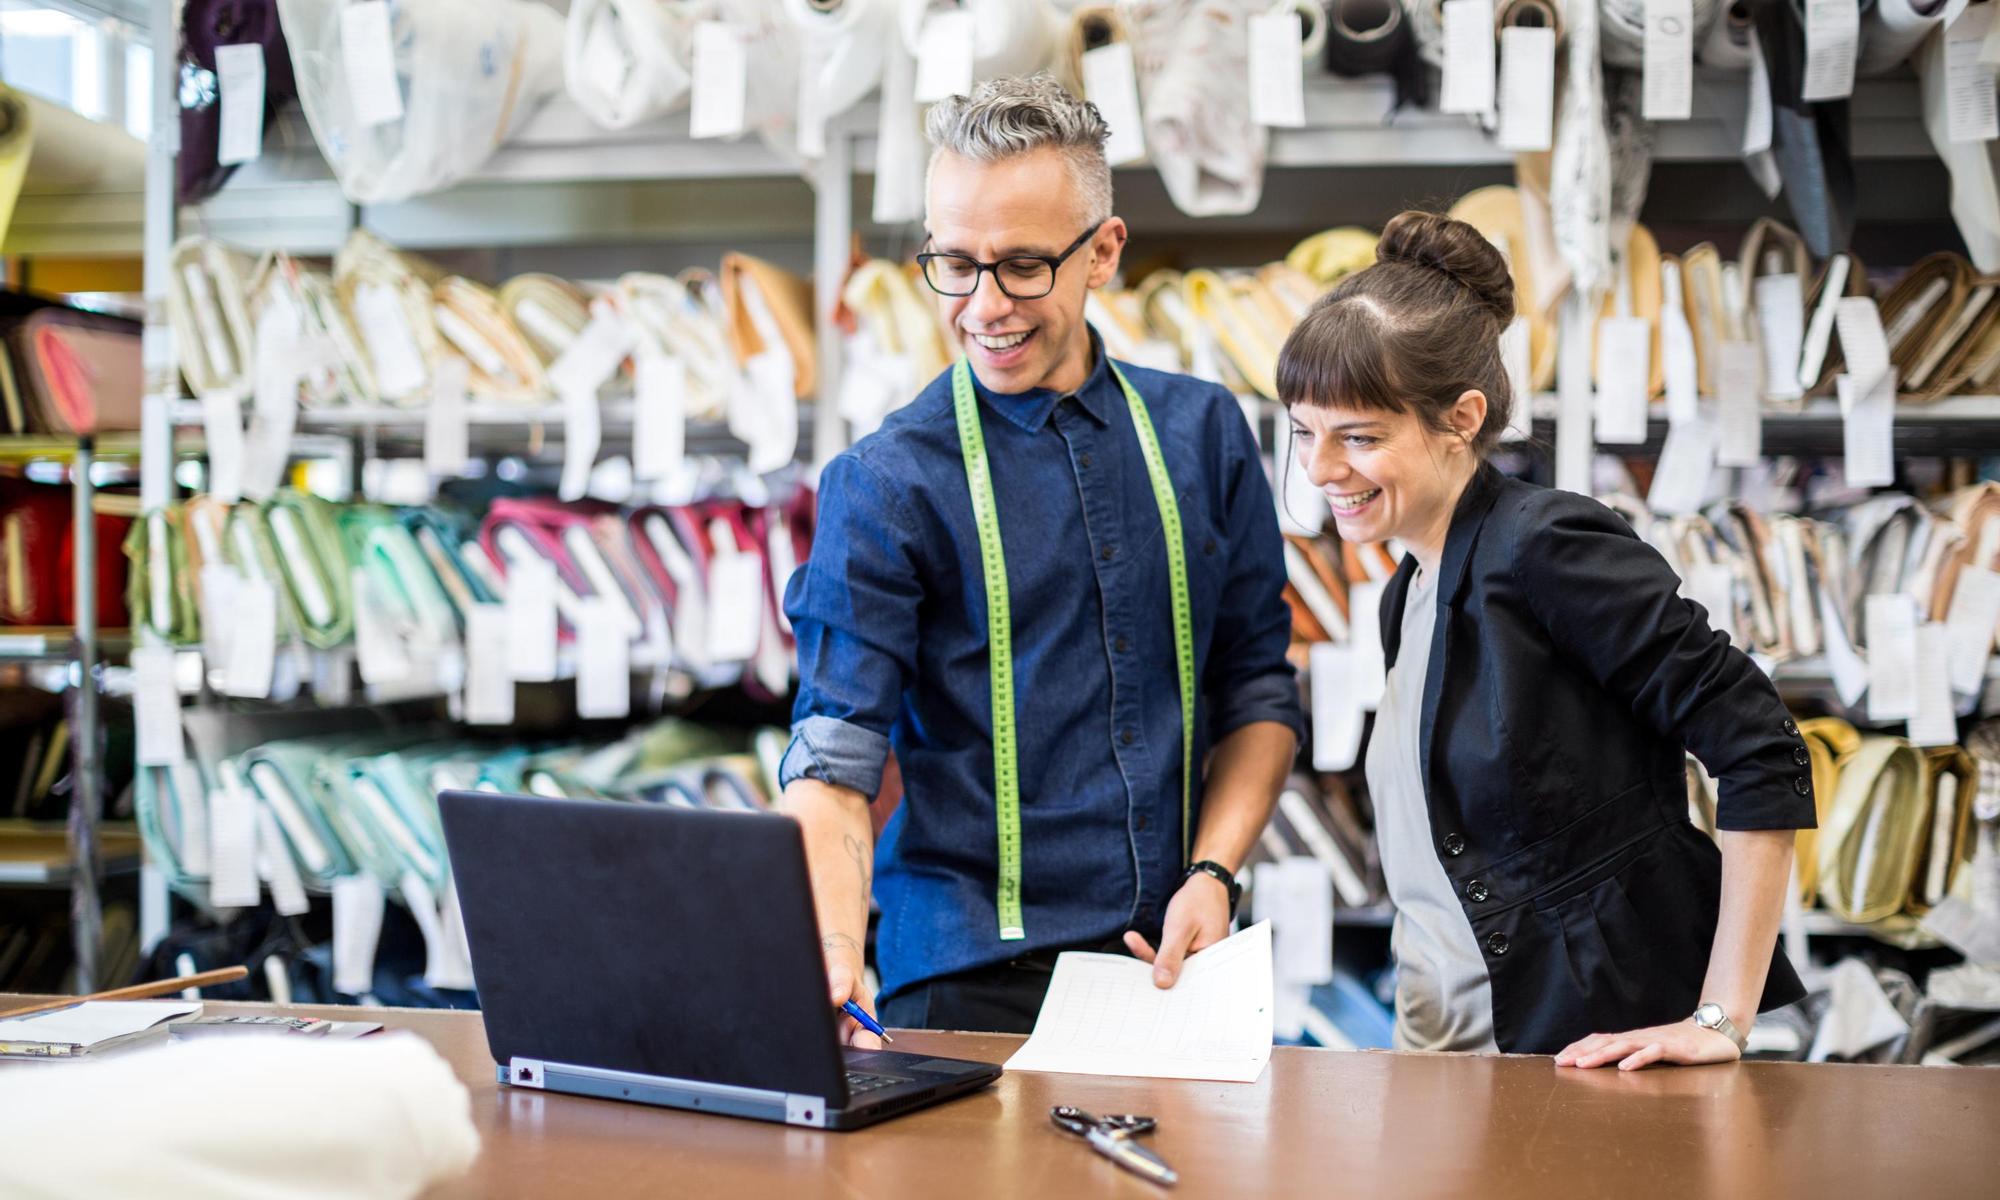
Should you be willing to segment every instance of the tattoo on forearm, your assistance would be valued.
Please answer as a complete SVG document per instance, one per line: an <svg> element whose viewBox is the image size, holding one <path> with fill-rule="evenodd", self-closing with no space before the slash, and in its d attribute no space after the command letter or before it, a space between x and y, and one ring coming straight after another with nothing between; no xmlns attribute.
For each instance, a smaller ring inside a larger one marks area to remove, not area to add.
<svg viewBox="0 0 2000 1200"><path fill-rule="evenodd" d="M863 949L852 937L844 933L835 933L822 937L821 942L824 951L845 950L850 950L856 953L861 953Z"/></svg>
<svg viewBox="0 0 2000 1200"><path fill-rule="evenodd" d="M844 834L843 838L846 851L856 865L864 893L869 892L872 886L872 871L867 847L851 834Z"/></svg>

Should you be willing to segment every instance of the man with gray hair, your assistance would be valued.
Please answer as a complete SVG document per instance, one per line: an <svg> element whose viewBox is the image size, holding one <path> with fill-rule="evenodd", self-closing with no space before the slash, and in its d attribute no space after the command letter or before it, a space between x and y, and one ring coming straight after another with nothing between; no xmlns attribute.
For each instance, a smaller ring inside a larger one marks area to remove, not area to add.
<svg viewBox="0 0 2000 1200"><path fill-rule="evenodd" d="M1234 877L1267 821L1301 732L1279 530L1252 434L1230 393L1211 383L1111 362L1084 317L1087 293L1115 277L1128 230L1112 211L1105 124L1097 109L1042 77L993 80L931 108L926 247L917 257L963 359L823 471L813 554L786 589L803 677L781 776L784 809L802 824L833 1002L873 1007L862 977L871 888L882 909L877 941L883 1019L895 1026L1027 1032L1063 950L1126 950L1154 962L1156 984L1171 987L1185 958L1227 935L1239 890ZM869 810L893 747L906 793L875 847ZM875 1037L847 1022L848 1041L873 1047Z"/></svg>

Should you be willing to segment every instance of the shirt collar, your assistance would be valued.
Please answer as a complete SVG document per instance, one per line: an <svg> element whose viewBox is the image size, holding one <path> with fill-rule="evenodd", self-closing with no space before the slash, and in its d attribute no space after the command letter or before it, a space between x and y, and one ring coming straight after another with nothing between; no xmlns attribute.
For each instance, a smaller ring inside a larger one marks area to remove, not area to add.
<svg viewBox="0 0 2000 1200"><path fill-rule="evenodd" d="M1038 432L1043 428L1059 403L1069 394L1046 388L1038 388L1012 394L994 392L981 383L975 369L971 373L976 394L994 411L1028 432ZM1108 424L1113 407L1122 397L1122 390L1112 372L1100 337L1095 329L1087 325L1094 365L1083 385L1075 394L1080 407L1101 426Z"/></svg>

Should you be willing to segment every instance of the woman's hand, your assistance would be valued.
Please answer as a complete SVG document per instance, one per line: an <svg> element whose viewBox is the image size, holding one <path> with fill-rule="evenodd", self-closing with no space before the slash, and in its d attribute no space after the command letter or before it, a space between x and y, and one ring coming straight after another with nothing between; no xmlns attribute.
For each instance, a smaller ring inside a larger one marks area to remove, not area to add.
<svg viewBox="0 0 2000 1200"><path fill-rule="evenodd" d="M1735 1042L1723 1033L1702 1027L1690 1020L1617 1034L1594 1034L1571 1044L1556 1056L1556 1065L1591 1069L1615 1062L1620 1070L1637 1070L1658 1063L1695 1065L1735 1061L1742 1056Z"/></svg>

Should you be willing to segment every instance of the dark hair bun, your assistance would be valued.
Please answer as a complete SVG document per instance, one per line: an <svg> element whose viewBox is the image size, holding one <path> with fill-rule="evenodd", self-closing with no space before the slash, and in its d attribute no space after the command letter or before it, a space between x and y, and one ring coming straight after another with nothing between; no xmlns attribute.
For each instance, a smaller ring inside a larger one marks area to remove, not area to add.
<svg viewBox="0 0 2000 1200"><path fill-rule="evenodd" d="M1504 325L1515 316L1515 291L1509 268L1499 251L1475 227L1456 219L1419 211L1405 211L1391 220L1384 229L1377 244L1377 261L1409 263L1442 273L1451 278Z"/></svg>

